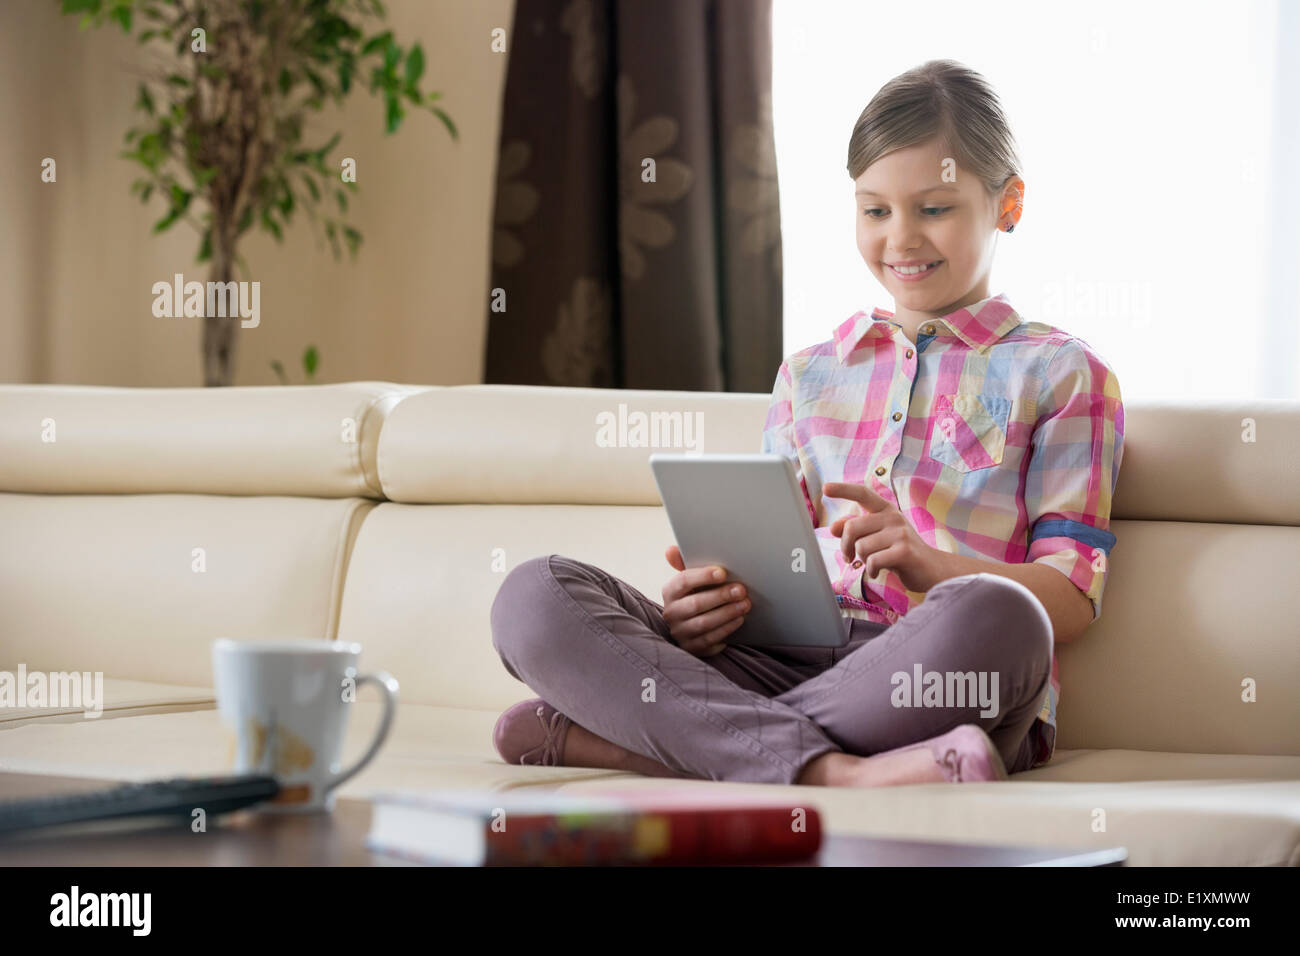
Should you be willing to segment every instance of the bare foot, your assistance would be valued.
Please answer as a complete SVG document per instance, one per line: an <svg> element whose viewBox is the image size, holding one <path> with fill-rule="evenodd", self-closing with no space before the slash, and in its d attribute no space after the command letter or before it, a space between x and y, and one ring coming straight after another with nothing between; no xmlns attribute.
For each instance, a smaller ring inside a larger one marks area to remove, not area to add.
<svg viewBox="0 0 1300 956"><path fill-rule="evenodd" d="M677 772L658 761L641 755L599 736L574 722L569 725L564 744L564 766L609 769L633 772L656 777L684 777L688 775Z"/></svg>
<svg viewBox="0 0 1300 956"><path fill-rule="evenodd" d="M838 752L827 753L809 762L796 780L797 784L828 786L869 787L903 785L923 783L946 782L947 778L927 747L920 747L914 750L864 757Z"/></svg>

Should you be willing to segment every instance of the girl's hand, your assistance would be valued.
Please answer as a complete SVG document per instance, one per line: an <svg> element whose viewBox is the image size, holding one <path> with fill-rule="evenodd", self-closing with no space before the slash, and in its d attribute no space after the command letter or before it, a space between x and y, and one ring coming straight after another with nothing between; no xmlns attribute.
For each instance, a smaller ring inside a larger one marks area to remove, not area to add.
<svg viewBox="0 0 1300 956"><path fill-rule="evenodd" d="M745 614L750 608L743 585L736 581L720 584L713 574L716 565L687 569L677 544L672 546L664 553L668 561L679 573L670 578L662 590L664 605L663 615L670 628L671 637L679 646L698 657L710 657L726 649L725 639L743 623Z"/></svg>
<svg viewBox="0 0 1300 956"><path fill-rule="evenodd" d="M831 533L841 538L841 548L847 561L861 559L864 563L864 576L870 580L882 567L894 571L909 590L924 593L943 580L942 566L943 552L927 545L897 508L862 484L842 482L827 482L823 487L823 497L853 500L860 505L863 513L853 517L836 519L830 526Z"/></svg>

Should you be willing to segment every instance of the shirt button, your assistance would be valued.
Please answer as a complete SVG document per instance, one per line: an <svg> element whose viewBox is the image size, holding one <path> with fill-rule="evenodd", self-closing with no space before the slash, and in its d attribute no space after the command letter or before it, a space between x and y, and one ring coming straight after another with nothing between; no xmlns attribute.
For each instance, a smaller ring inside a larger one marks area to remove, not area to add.
<svg viewBox="0 0 1300 956"><path fill-rule="evenodd" d="M896 422L901 420L902 416L900 412L895 412L892 416L892 420Z"/></svg>
<svg viewBox="0 0 1300 956"><path fill-rule="evenodd" d="M913 356L913 349L907 349L905 353L905 357L909 359Z"/></svg>
<svg viewBox="0 0 1300 956"><path fill-rule="evenodd" d="M875 471L877 476L883 476L886 470L883 466L879 466Z"/></svg>
<svg viewBox="0 0 1300 956"><path fill-rule="evenodd" d="M928 325L923 328L923 332L928 335L934 334L935 330L935 326L931 325Z"/></svg>

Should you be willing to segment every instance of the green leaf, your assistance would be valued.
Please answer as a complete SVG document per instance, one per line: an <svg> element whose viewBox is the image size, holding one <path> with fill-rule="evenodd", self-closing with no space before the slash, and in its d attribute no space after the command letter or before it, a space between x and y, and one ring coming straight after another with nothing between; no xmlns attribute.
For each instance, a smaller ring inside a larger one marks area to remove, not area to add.
<svg viewBox="0 0 1300 956"><path fill-rule="evenodd" d="M302 362L304 370L309 378L315 374L319 361L319 354L316 347L312 345L305 350L302 357Z"/></svg>
<svg viewBox="0 0 1300 956"><path fill-rule="evenodd" d="M278 360L271 360L270 365L272 369L276 374L282 384L288 384L288 381L282 365Z"/></svg>
<svg viewBox="0 0 1300 956"><path fill-rule="evenodd" d="M136 108L142 110L152 117L155 113L155 103L147 88L144 84L140 84L138 90L138 95L136 103Z"/></svg>
<svg viewBox="0 0 1300 956"><path fill-rule="evenodd" d="M200 189L204 187L214 179L218 172L218 167L200 167L195 174L195 187Z"/></svg>
<svg viewBox="0 0 1300 956"><path fill-rule="evenodd" d="M344 225L343 229L344 235L350 253L355 256L358 248L362 241L362 235L356 228Z"/></svg>
<svg viewBox="0 0 1300 956"><path fill-rule="evenodd" d="M283 238L283 233L281 228L272 217L269 209L264 209L260 218L263 225L266 229L272 233L278 242L282 242Z"/></svg>
<svg viewBox="0 0 1300 956"><path fill-rule="evenodd" d="M390 93L385 93L386 105L386 133L391 134L398 129L404 116L404 112L396 96Z"/></svg>
<svg viewBox="0 0 1300 956"><path fill-rule="evenodd" d="M319 97L323 97L327 95L327 90L322 79L318 73L304 66L303 70L304 74L313 87Z"/></svg>
<svg viewBox="0 0 1300 956"><path fill-rule="evenodd" d="M322 160L337 145L341 138L341 132L336 132L327 143L315 151L315 155Z"/></svg>
<svg viewBox="0 0 1300 956"><path fill-rule="evenodd" d="M418 82L423 73L425 65L425 59L423 51L420 45L416 43L412 47L407 57L405 68L406 82L408 86L413 88Z"/></svg>
<svg viewBox="0 0 1300 956"><path fill-rule="evenodd" d="M195 261L199 263L211 260L212 251L211 242L211 231L209 228L203 235L198 253Z"/></svg>
<svg viewBox="0 0 1300 956"><path fill-rule="evenodd" d="M132 20L132 10L128 7L117 7L109 12L109 17L119 23L123 32L129 34L131 30Z"/></svg>
<svg viewBox="0 0 1300 956"><path fill-rule="evenodd" d="M435 107L431 110L446 126L454 140L458 140L458 134L456 126L448 115L440 108Z"/></svg>
<svg viewBox="0 0 1300 956"><path fill-rule="evenodd" d="M341 189L335 189L335 196L341 212L346 213L347 209L347 200L346 193Z"/></svg>
<svg viewBox="0 0 1300 956"><path fill-rule="evenodd" d="M374 36L367 41L361 48L360 55L365 56L378 50L382 47L386 47L392 41L392 34L390 30Z"/></svg>
<svg viewBox="0 0 1300 956"><path fill-rule="evenodd" d="M280 197L277 201L277 205L286 223L288 222L291 216L295 205L294 196L288 184L287 180L281 179L282 189Z"/></svg>
<svg viewBox="0 0 1300 956"><path fill-rule="evenodd" d="M191 191L183 189L179 184L173 183L170 188L170 199L173 207L177 212L178 215L183 214L187 209L193 195Z"/></svg>
<svg viewBox="0 0 1300 956"><path fill-rule="evenodd" d="M154 29L150 29L142 32L138 38L138 43L143 44L147 42L155 36L159 35L160 31Z"/></svg>
<svg viewBox="0 0 1300 956"><path fill-rule="evenodd" d="M83 12L93 13L98 12L101 6L102 0L63 0L61 11L64 14Z"/></svg>
<svg viewBox="0 0 1300 956"><path fill-rule="evenodd" d="M278 77L278 87L282 95L287 95L292 86L292 76L290 72L287 68L282 68Z"/></svg>
<svg viewBox="0 0 1300 956"><path fill-rule="evenodd" d="M162 232L171 227L177 220L181 214L179 210L174 208L152 226L152 233L157 234Z"/></svg>
<svg viewBox="0 0 1300 956"><path fill-rule="evenodd" d="M319 189L312 177L305 175L304 174L303 179L304 184L311 195L314 201L319 201L320 197Z"/></svg>
<svg viewBox="0 0 1300 956"><path fill-rule="evenodd" d="M125 151L119 154L123 158L129 159L139 163L148 169L156 172L166 159L166 150L158 133L150 132L141 137L138 142L135 151Z"/></svg>

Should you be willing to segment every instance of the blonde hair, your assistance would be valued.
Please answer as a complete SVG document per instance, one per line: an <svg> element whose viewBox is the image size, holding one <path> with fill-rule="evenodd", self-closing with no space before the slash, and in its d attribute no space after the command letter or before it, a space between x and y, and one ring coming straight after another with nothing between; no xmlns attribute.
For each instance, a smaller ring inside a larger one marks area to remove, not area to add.
<svg viewBox="0 0 1300 956"><path fill-rule="evenodd" d="M891 79L874 96L856 121L849 143L847 170L854 181L874 162L890 152L927 142L937 137L945 156L951 156L961 168L980 179L989 195L995 198L1012 178L1019 176L1021 167L1014 139L996 93L981 75L952 60L942 59L926 62Z"/></svg>

